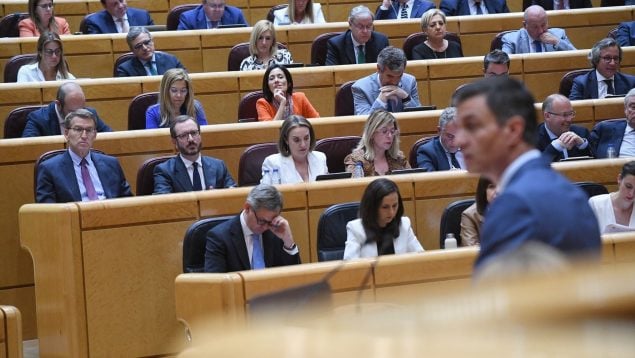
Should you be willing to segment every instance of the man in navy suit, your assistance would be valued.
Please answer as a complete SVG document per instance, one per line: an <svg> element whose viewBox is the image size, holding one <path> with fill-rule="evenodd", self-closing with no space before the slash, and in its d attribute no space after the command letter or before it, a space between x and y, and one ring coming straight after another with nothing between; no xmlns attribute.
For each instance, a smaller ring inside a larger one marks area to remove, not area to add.
<svg viewBox="0 0 635 358"><path fill-rule="evenodd" d="M546 52L576 50L568 38L564 29L558 28L549 28L547 14L543 8L537 5L534 5L527 8L524 13L523 28L516 31L505 34L502 38L502 50L509 54L537 53Z"/></svg>
<svg viewBox="0 0 635 358"><path fill-rule="evenodd" d="M90 151L97 134L97 121L92 112L85 109L79 109L66 116L64 134L69 149L65 152L40 163L37 171L36 184L36 203L63 203L67 202L100 200L112 198L132 196L131 190L117 159L113 157Z"/></svg>
<svg viewBox="0 0 635 358"><path fill-rule="evenodd" d="M444 13L447 16L472 15L503 13L509 13L509 9L505 0L483 0L479 1L469 0L441 0L439 7Z"/></svg>
<svg viewBox="0 0 635 358"><path fill-rule="evenodd" d="M118 66L116 71L117 77L139 76L162 75L168 70L174 68L185 68L176 57L167 53L155 51L154 44L150 33L145 27L135 26L130 29L126 38L128 45L134 56Z"/></svg>
<svg viewBox="0 0 635 358"><path fill-rule="evenodd" d="M25 127L21 137L32 137L58 135L62 134L65 128L64 121L66 115L80 108L85 108L93 113L97 121L96 128L98 132L109 132L113 130L101 120L93 108L85 107L85 97L81 88L77 83L71 82L66 82L58 88L56 99L47 106L29 113Z"/></svg>
<svg viewBox="0 0 635 358"><path fill-rule="evenodd" d="M372 12L366 6L360 5L353 8L348 17L349 29L343 33L330 38L327 43L327 55L325 65L337 65L367 63L372 63L377 62L377 57L380 51L389 45L388 38L383 34L373 31L373 25L374 17Z"/></svg>
<svg viewBox="0 0 635 358"><path fill-rule="evenodd" d="M180 154L155 167L154 172L154 194L159 194L235 187L236 185L224 162L215 158L201 155L202 142L200 132L200 124L192 117L185 115L176 117L170 128L171 140Z"/></svg>
<svg viewBox="0 0 635 358"><path fill-rule="evenodd" d="M542 109L544 122L539 125L538 132L537 149L543 152L543 156L550 161L557 161L572 157L591 156L589 141L589 132L586 128L571 124L576 114L568 98L559 94L552 94L545 99L542 104Z"/></svg>
<svg viewBox="0 0 635 358"><path fill-rule="evenodd" d="M121 33L127 33L131 26L142 26L155 25L148 11L142 9L130 8L127 7L127 0L101 0L104 10L97 12L86 17L85 22L88 34Z"/></svg>
<svg viewBox="0 0 635 358"><path fill-rule="evenodd" d="M177 30L209 29L216 28L220 25L233 25L237 24L247 26L249 26L241 10L236 7L226 5L225 0L202 0L202 4L191 10L185 11L180 15Z"/></svg>
<svg viewBox="0 0 635 358"><path fill-rule="evenodd" d="M456 108L452 107L448 107L443 110L440 116L438 128L439 136L435 137L419 147L417 151L417 167L424 168L428 171L441 171L453 169L461 169L465 167L462 154L459 147L455 142L455 135L458 128L456 121Z"/></svg>
<svg viewBox="0 0 635 358"><path fill-rule="evenodd" d="M614 38L605 38L596 43L591 50L588 57L594 69L583 75L578 76L574 79L572 88L569 97L571 100L604 98L608 95L622 95L627 93L631 89L635 87L635 76L624 74L619 72L621 62L623 55L621 48Z"/></svg>
<svg viewBox="0 0 635 358"><path fill-rule="evenodd" d="M595 125L590 135L589 141L591 146L591 150L596 158L607 158L608 147L613 147L617 157L635 157L635 88L629 91L624 100L626 120L616 120L602 121Z"/></svg>
<svg viewBox="0 0 635 358"><path fill-rule="evenodd" d="M631 21L629 22L624 22L619 25L617 34L616 39L619 45L623 47L627 46L631 46L635 45L635 21Z"/></svg>
<svg viewBox="0 0 635 358"><path fill-rule="evenodd" d="M497 256L515 251L528 241L537 241L550 246L568 255L587 254L597 259L601 250L600 231L593 212L589 206L587 195L554 170L535 147L537 123L533 97L522 83L512 78L492 77L468 84L457 95L457 119L459 124L456 139L463 152L468 171L481 174L497 184L497 196L486 212L480 238L481 248L475 264L476 271Z"/></svg>
<svg viewBox="0 0 635 358"><path fill-rule="evenodd" d="M383 0L381 5L377 9L375 16L377 20L409 18L420 18L427 11L436 7L433 2L425 0Z"/></svg>
<svg viewBox="0 0 635 358"><path fill-rule="evenodd" d="M300 260L298 248L294 241L288 221L280 215L283 205L282 196L274 186L261 184L251 190L240 214L222 224L218 225L207 233L205 259L205 272L214 272L221 273L288 265L299 264Z"/></svg>

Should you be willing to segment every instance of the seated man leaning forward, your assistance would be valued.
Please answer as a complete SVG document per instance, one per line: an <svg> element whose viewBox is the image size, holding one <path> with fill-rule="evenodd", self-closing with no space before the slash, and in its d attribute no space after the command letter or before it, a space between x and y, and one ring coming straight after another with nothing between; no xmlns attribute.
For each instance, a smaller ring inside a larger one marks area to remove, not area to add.
<svg viewBox="0 0 635 358"><path fill-rule="evenodd" d="M523 26L520 30L505 34L502 39L502 50L509 54L535 53L559 51L576 50L566 35L565 30L560 28L549 28L548 23L547 14L543 8L537 5L533 5L526 9L524 15Z"/></svg>
<svg viewBox="0 0 635 358"><path fill-rule="evenodd" d="M409 74L404 73L407 62L404 52L400 49L390 46L385 48L379 53L377 63L377 72L356 81L351 88L353 96L356 115L369 114L378 109L384 109L390 112L402 112L404 108L421 106L418 95L416 78Z"/></svg>
<svg viewBox="0 0 635 358"><path fill-rule="evenodd" d="M261 184L251 190L240 214L217 226L207 233L205 259L205 272L214 272L221 273L288 265L299 264L300 260L298 248L294 241L288 221L280 215L283 205L283 199L281 194L273 185Z"/></svg>
<svg viewBox="0 0 635 358"><path fill-rule="evenodd" d="M155 51L153 39L149 31L144 27L135 26L130 29L126 38L129 47L134 56L119 65L116 72L117 77L140 76L162 75L168 70L174 68L184 68L178 58L170 54L158 51Z"/></svg>
<svg viewBox="0 0 635 358"><path fill-rule="evenodd" d="M91 201L112 198L132 196L129 184L126 180L122 169L117 159L91 150L92 146L97 134L97 120L93 112L80 108L66 116L64 135L67 141L67 151L40 163L37 171L36 186L36 203L62 203L78 201Z"/></svg>
<svg viewBox="0 0 635 358"><path fill-rule="evenodd" d="M200 125L193 117L186 115L176 117L170 128L170 133L173 143L180 154L154 167L154 194L195 191L235 187L236 185L224 162L215 158L201 155L202 141L200 131Z"/></svg>
<svg viewBox="0 0 635 358"><path fill-rule="evenodd" d="M424 168L428 171L437 171L461 169L465 168L463 157L459 147L455 144L455 134L458 129L458 125L456 122L456 108L452 107L448 107L443 110L439 119L439 123L438 127L439 135L435 137L419 147L417 151L417 167Z"/></svg>

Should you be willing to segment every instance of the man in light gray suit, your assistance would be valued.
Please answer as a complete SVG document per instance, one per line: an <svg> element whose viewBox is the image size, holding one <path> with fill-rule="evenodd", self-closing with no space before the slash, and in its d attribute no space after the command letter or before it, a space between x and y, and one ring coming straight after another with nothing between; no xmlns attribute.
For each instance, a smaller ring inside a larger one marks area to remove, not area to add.
<svg viewBox="0 0 635 358"><path fill-rule="evenodd" d="M416 80L414 76L404 73L407 62L404 52L400 49L390 46L388 46L379 53L377 61L377 72L361 79L355 82L352 87L352 90L356 115L363 114L369 114L378 109L384 109L391 112L402 112L404 108L421 106L418 95Z"/></svg>
<svg viewBox="0 0 635 358"><path fill-rule="evenodd" d="M576 50L567 37L564 29L558 28L548 28L548 22L547 15L544 9L536 4L527 8L524 13L523 29L504 35L502 39L502 50L509 54L534 53L559 51Z"/></svg>

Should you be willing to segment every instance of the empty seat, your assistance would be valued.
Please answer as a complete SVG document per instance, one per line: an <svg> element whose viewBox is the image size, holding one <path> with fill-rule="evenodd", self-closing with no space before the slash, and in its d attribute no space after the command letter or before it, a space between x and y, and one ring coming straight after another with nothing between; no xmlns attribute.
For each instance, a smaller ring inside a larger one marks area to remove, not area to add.
<svg viewBox="0 0 635 358"><path fill-rule="evenodd" d="M133 98L129 106L128 113L128 130L146 129L146 114L147 108L157 103L158 102L159 94L158 92L148 92L137 95Z"/></svg>
<svg viewBox="0 0 635 358"><path fill-rule="evenodd" d="M331 206L325 210L320 217L317 230L317 250L318 261L322 261L341 260L344 255L345 244L347 235L346 228L346 224L350 221L358 218L359 202L352 202L348 203L344 203Z"/></svg>
<svg viewBox="0 0 635 358"><path fill-rule="evenodd" d="M253 122L257 121L258 117L256 108L256 104L257 100L264 97L263 92L261 91L255 91L247 94L242 98L239 104L238 111L238 118L239 122Z"/></svg>
<svg viewBox="0 0 635 358"><path fill-rule="evenodd" d="M344 159L357 145L362 138L358 136L344 136L342 137L338 137L324 138L316 142L315 150L325 153L327 160L327 165L330 173L344 172L345 170Z"/></svg>
<svg viewBox="0 0 635 358"><path fill-rule="evenodd" d="M20 21L24 19L29 17L29 13L11 13L3 17L0 21L0 37L19 37L19 29L18 25ZM23 5L26 6L26 1Z"/></svg>
<svg viewBox="0 0 635 358"><path fill-rule="evenodd" d="M354 115L354 101L351 88L355 81L349 81L341 85L336 94L335 99L335 116L341 116Z"/></svg>
<svg viewBox="0 0 635 358"><path fill-rule="evenodd" d="M250 146L244 151L239 160L238 177L238 186L251 186L259 184L262 174L262 164L267 156L278 152L277 143L263 143Z"/></svg>

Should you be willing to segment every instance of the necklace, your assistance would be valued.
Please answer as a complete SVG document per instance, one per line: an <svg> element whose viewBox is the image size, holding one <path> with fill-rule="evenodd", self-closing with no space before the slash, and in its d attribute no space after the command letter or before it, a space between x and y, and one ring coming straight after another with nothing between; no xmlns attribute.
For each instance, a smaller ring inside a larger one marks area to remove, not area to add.
<svg viewBox="0 0 635 358"><path fill-rule="evenodd" d="M435 59L442 58L447 58L447 57L446 53L447 49L442 52L437 52L433 50L433 52L432 50ZM442 54L443 56L444 57L440 57L436 54Z"/></svg>

